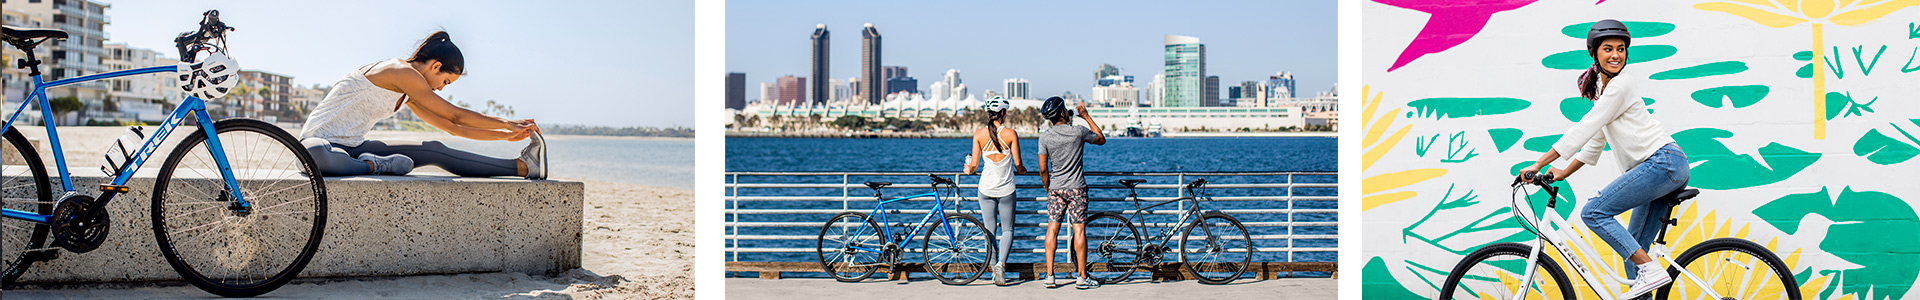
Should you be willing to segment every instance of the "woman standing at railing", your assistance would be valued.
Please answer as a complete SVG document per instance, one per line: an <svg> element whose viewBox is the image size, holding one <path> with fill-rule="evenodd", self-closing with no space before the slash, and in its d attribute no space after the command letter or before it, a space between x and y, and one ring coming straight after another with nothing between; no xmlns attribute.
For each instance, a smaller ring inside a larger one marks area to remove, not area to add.
<svg viewBox="0 0 1920 300"><path fill-rule="evenodd" d="M1015 184L1013 178L1016 168L1020 174L1026 172L1019 149L1017 132L1005 127L1005 111L1011 104L999 97L993 97L981 108L987 115L985 128L978 129L974 134L964 173L973 174L979 166L978 201L984 225L998 235L998 254L991 263L991 272L995 285L1007 286L1004 274L1004 266L1012 244L1015 203Z"/></svg>

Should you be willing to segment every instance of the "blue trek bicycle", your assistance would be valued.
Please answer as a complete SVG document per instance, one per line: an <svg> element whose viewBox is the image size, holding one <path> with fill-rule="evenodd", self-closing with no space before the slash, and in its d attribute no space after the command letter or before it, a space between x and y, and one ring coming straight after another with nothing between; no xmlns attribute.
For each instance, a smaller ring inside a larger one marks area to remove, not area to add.
<svg viewBox="0 0 1920 300"><path fill-rule="evenodd" d="M989 259L996 255L995 240L980 220L970 215L947 212L947 200L959 201L957 186L953 181L930 174L933 192L891 199L883 197L881 191L890 182L865 182L875 193L876 204L870 213L846 212L834 216L823 225L816 244L817 256L825 272L840 282L858 282L871 276L879 267L884 266L898 270L909 252L920 254L926 270L943 283L953 285L968 285L989 270ZM889 223L889 215L901 213L884 209L887 203L930 197L935 202L918 223ZM908 243L916 236L924 236L916 251ZM945 199L941 194L943 187L946 191Z"/></svg>
<svg viewBox="0 0 1920 300"><path fill-rule="evenodd" d="M52 180L34 145L13 125L30 102L39 105L42 120L54 120L46 93L48 88L134 75L179 72L184 82L239 80L237 75L213 78L207 74L227 71L200 69L238 66L212 66L194 59L201 52L225 54L225 32L233 30L218 20L218 11L207 11L197 31L185 33L175 40L184 63L180 66L159 66L69 78L48 82L43 81L33 48L50 40L65 39L69 34L58 30L4 28L0 39L26 53L19 66L30 71L34 85L31 93L0 127L0 162L0 200L4 200L0 221L0 258L5 264L0 286L12 285L32 264L57 259L60 250L77 253L91 252L103 244L112 225L107 206L118 195L134 193L126 184L138 177L153 176L150 215L156 244L172 268L191 284L213 294L231 297L254 296L270 292L289 282L303 270L318 248L326 223L327 192L317 167L297 139L276 125L252 119L211 120L205 99L187 96L161 125L138 145L115 144L120 148L110 147L103 170L112 181L98 185L99 197L78 191L67 168L57 128L50 121L44 126L61 190L52 190ZM156 173L138 168L166 141L174 128L190 123L200 129L179 140ZM145 135L136 126L130 136Z"/></svg>

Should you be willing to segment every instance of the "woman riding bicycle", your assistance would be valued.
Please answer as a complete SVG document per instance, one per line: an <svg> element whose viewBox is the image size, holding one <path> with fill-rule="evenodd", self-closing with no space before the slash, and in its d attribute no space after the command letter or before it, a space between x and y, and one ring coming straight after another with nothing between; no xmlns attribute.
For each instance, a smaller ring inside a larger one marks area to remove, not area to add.
<svg viewBox="0 0 1920 300"><path fill-rule="evenodd" d="M1004 275L1004 265L1011 247L1015 204L1015 184L1013 178L1016 168L1019 173L1027 172L1022 160L1017 132L1005 126L1005 112L1010 106L1009 102L999 97L993 97L981 109L987 113L986 127L975 131L964 173L971 174L979 167L980 177L978 201L985 226L992 229L998 236L998 254L990 266L995 285L1007 285ZM985 159L984 168L980 162Z"/></svg>
<svg viewBox="0 0 1920 300"><path fill-rule="evenodd" d="M459 176L487 177L494 176L518 176L534 179L545 179L544 145L533 119L511 120L485 115L453 105L435 93L464 75L464 57L445 31L432 33L409 58L380 61L357 69L336 83L308 117L299 136L325 176L378 174L405 175L417 164L437 166ZM376 123L397 113L403 104L422 120L452 135L477 140L496 140L517 141L535 137L518 159L497 158L450 148L438 141L367 140L365 135Z"/></svg>
<svg viewBox="0 0 1920 300"><path fill-rule="evenodd" d="M1621 22L1609 19L1596 22L1588 31L1587 48L1595 63L1577 80L1581 96L1593 102L1593 108L1530 167L1521 170L1522 174L1529 174L1558 159L1565 153L1574 153L1565 170L1548 168L1555 181L1564 179L1585 165L1598 164L1601 153L1609 144L1623 174L1590 199L1580 213L1584 222L1596 235L1610 244L1616 252L1631 261L1624 269L1629 279L1636 279L1623 298L1638 297L1670 282L1672 278L1645 251L1662 227L1658 216L1666 216L1670 207L1651 203L1657 198L1684 187L1690 174L1687 158L1658 120L1653 119L1643 103L1637 86L1646 80L1645 76L1621 72L1627 63L1630 34ZM1624 228L1614 217L1629 209L1634 210L1628 228Z"/></svg>

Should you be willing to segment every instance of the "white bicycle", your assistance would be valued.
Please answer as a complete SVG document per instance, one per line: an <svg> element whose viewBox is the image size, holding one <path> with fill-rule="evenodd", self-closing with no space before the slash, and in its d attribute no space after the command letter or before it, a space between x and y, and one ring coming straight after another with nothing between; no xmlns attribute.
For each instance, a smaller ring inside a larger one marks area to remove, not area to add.
<svg viewBox="0 0 1920 300"><path fill-rule="evenodd" d="M1549 242L1560 256L1602 300L1620 299L1615 289L1632 283L1599 256L1583 236L1564 217L1549 213L1543 218L1532 216L1532 203L1526 201L1529 185L1538 187L1549 195L1545 211L1553 212L1558 199L1558 188L1551 186L1552 177L1546 173L1523 174L1515 179L1512 212L1537 239L1526 243L1497 243L1474 251L1452 269L1440 290L1439 299L1579 299L1577 292L1555 258L1543 255L1541 241ZM1801 299L1797 283L1784 262L1768 249L1754 242L1737 238L1718 238L1700 242L1675 258L1665 240L1667 229L1676 223L1669 209L1656 241L1648 251L1649 256L1670 266L1666 269L1675 280L1650 294L1655 299ZM1697 189L1683 188L1655 200L1655 205L1675 206L1699 194Z"/></svg>

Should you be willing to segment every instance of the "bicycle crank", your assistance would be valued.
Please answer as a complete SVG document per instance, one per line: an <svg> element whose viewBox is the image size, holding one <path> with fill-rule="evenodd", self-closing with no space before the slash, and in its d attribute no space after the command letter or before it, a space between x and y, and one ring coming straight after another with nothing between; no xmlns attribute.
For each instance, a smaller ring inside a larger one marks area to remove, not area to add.
<svg viewBox="0 0 1920 300"><path fill-rule="evenodd" d="M50 231L54 238L54 244L68 251L76 253L85 253L95 250L103 243L109 232L111 224L109 214L104 207L95 209L93 205L94 199L90 196L75 194L59 201L50 219Z"/></svg>

